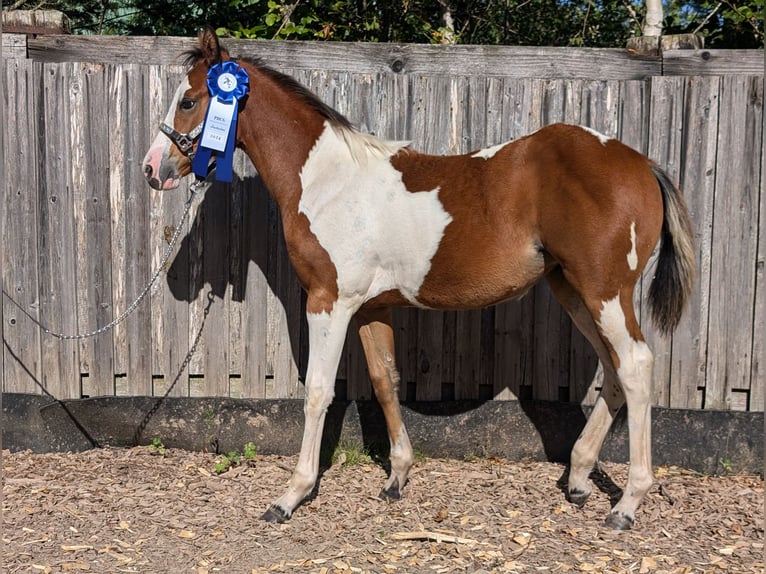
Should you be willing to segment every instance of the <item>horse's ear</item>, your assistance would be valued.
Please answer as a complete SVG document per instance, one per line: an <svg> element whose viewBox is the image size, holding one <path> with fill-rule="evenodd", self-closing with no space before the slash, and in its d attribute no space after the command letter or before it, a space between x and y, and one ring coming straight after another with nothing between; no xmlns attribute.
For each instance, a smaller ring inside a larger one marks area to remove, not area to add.
<svg viewBox="0 0 766 574"><path fill-rule="evenodd" d="M207 24L199 36L199 40L203 58L212 64L213 63L220 63L224 59L228 58L228 52L220 47L218 38L215 31L210 25Z"/></svg>

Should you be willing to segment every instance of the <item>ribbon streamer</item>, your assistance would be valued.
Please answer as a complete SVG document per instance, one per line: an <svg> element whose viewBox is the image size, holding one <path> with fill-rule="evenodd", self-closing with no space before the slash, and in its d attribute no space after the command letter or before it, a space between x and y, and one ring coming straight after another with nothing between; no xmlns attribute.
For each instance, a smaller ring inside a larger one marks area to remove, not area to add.
<svg viewBox="0 0 766 574"><path fill-rule="evenodd" d="M198 177L207 178L211 156L216 155L216 180L220 181L231 182L233 178L233 157L235 146L239 101L248 91L249 77L245 69L234 61L228 60L210 67L207 77L208 90L211 96L209 101L197 151L192 164L192 170Z"/></svg>

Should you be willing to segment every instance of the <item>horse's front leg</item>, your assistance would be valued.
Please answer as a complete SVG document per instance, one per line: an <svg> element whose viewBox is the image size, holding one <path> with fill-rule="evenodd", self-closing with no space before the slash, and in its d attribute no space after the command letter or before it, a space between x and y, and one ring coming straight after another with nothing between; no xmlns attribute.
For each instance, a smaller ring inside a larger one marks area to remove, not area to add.
<svg viewBox="0 0 766 574"><path fill-rule="evenodd" d="M270 505L268 510L262 515L262 519L271 522L283 522L290 518L294 510L313 489L318 475L321 440L326 412L333 398L336 374L349 322L354 310L336 301L330 312L307 313L309 333L309 356L306 379L306 391L304 407L305 418L303 439L298 462L285 493Z"/></svg>
<svg viewBox="0 0 766 574"><path fill-rule="evenodd" d="M399 376L394 359L394 340L392 324L392 314L390 308L378 309L369 309L361 308L356 317L359 328L359 333L366 357L369 371L376 397L383 411L387 426L390 442L391 473L381 492L381 496L394 500L399 499L413 463L413 452L402 417L398 396Z"/></svg>

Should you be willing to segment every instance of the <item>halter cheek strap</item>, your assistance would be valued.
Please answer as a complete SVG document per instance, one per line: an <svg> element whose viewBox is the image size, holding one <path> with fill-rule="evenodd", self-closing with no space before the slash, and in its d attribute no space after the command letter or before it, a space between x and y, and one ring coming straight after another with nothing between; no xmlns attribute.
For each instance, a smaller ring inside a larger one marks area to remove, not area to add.
<svg viewBox="0 0 766 574"><path fill-rule="evenodd" d="M188 133L183 133L179 132L172 127L163 122L159 127L160 131L166 135L179 149L183 153L191 160L193 160L195 153L191 151L195 141L199 136L202 130L204 121L198 125Z"/></svg>

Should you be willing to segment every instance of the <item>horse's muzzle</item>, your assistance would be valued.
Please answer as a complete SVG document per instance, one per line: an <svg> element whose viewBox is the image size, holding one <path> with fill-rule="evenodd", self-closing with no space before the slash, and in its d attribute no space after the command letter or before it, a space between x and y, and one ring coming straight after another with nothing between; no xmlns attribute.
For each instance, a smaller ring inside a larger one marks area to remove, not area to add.
<svg viewBox="0 0 766 574"><path fill-rule="evenodd" d="M168 190L177 188L180 182L180 178L176 169L171 164L170 160L160 161L156 158L162 154L153 154L150 152L143 161L143 169L144 175L151 188L158 190Z"/></svg>

